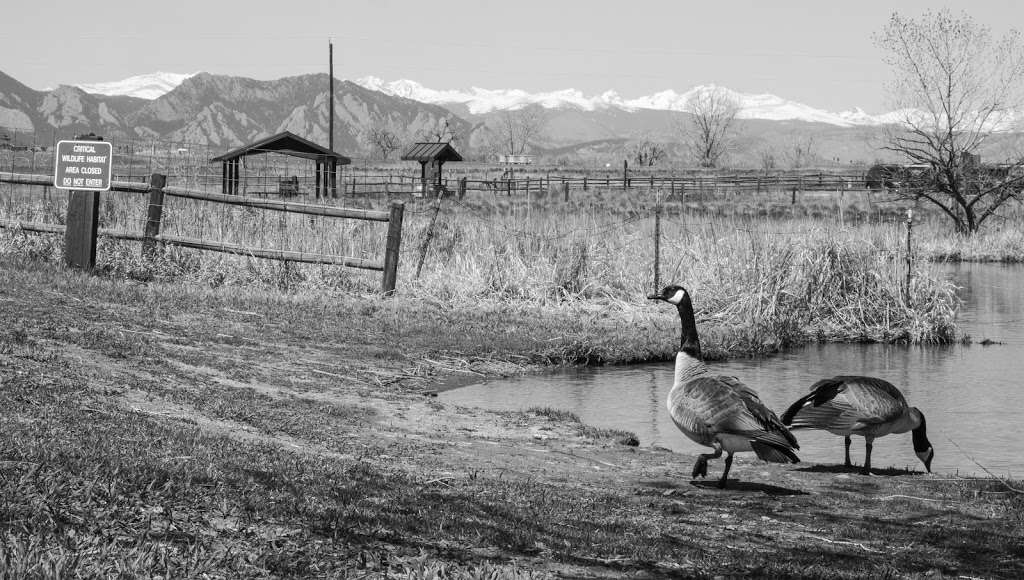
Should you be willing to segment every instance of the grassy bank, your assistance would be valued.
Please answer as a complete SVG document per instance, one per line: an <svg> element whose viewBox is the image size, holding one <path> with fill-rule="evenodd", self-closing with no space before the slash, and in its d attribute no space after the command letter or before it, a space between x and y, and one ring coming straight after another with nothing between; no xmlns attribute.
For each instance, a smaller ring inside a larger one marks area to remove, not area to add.
<svg viewBox="0 0 1024 580"><path fill-rule="evenodd" d="M997 220L973 236L950 235L946 223L930 221L923 225L919 248L922 255L934 261L963 262L988 262L1019 263L1024 262L1024 231L1020 227L1021 219L1011 220Z"/></svg>
<svg viewBox="0 0 1024 580"><path fill-rule="evenodd" d="M682 282L694 292L699 316L714 321L724 334L718 341L730 353L758 353L814 341L949 342L958 339L953 321L957 304L954 289L927 258L924 239L915 243L908 290L906 250L901 221L862 221L857 225L844 224L816 209L826 202L805 194L800 211L777 215L755 209L786 208L786 198L765 195L745 209L746 200L678 198L659 200L656 193L629 196L595 192L571 200L497 197L464 201L446 200L436 221L429 203L409 204L398 277L400 294L461 310L561 310L576 316L602 316L609 312L644 321L651 312L643 297L654 288L655 261L661 283ZM373 292L379 285L379 273L286 263L168 247L158 260L142 260L137 243L102 239L98 255L100 271L117 278L217 287L338 295ZM213 237L231 243L374 258L383 244L383 228L361 223L291 218L276 220L251 210L206 210L193 203L168 212L166 231L177 235ZM58 263L61 239L53 236L35 236L1 231L0 253L29 260ZM648 358L647 344L630 344L630 338L617 333L593 353L557 357L560 361L620 362ZM108 227L139 222L129 206L111 201L104 214ZM872 209L864 202L845 202L847 216ZM660 252L655 258L655 211L660 206Z"/></svg>
<svg viewBox="0 0 1024 580"><path fill-rule="evenodd" d="M871 479L828 466L778 467L739 458L734 469L740 478L728 492L689 483L690 457L629 445L621 433L591 429L557 409L502 414L450 407L426 395L447 377L486 378L576 360L591 351L616 361L674 346L674 326L655 330L633 310L475 300L473 309L405 294L394 299L315 292L136 282L82 275L44 264L5 259L0 265L0 498L0 576L462 578L787 576L805 578L919 577L936 576L1018 577L1023 571L1020 482L928 476L890 469ZM730 336L711 316L708 336Z"/></svg>

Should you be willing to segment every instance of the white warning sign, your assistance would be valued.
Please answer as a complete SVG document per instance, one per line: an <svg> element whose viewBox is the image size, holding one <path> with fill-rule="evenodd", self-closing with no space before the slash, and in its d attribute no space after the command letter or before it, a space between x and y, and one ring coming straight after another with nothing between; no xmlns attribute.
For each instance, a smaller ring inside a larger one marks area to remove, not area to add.
<svg viewBox="0 0 1024 580"><path fill-rule="evenodd" d="M59 141L57 145L54 184L55 188L82 190L105 191L110 190L112 161L112 143L100 141Z"/></svg>

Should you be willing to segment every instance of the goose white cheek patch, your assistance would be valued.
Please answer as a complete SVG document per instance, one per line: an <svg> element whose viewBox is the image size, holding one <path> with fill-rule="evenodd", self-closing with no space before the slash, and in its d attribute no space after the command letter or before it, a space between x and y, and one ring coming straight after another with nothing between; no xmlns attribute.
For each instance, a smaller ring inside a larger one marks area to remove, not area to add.
<svg viewBox="0 0 1024 580"><path fill-rule="evenodd" d="M670 298L667 301L673 304L678 305L682 300L684 294L684 290L677 290L675 294Z"/></svg>

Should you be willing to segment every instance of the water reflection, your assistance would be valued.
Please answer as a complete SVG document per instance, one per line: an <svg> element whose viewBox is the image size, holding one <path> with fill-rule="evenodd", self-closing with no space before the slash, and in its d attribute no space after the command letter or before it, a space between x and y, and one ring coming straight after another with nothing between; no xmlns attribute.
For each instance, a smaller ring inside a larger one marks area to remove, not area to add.
<svg viewBox="0 0 1024 580"><path fill-rule="evenodd" d="M885 345L816 345L767 359L735 360L713 365L715 373L734 375L758 390L764 403L780 413L820 378L841 374L861 374L881 377L897 385L928 417L929 437L936 450L933 471L984 474L976 462L998 475L1024 477L1024 457L1017 448L1024 440L1019 414L1024 410L1024 295L1024 266L985 264L950 265L948 276L960 286L964 305L959 321L976 343L968 346L908 347ZM671 363L583 370L489 382L444 392L441 398L450 403L498 409L523 409L533 406L547 406L576 412L587 424L635 431L643 445L658 445L691 454L703 450L677 431L663 405L672 381ZM842 438L814 431L798 431L803 461L817 463L841 463L843 455ZM909 434L887 436L875 442L873 465L922 468L913 453ZM858 464L863 458L863 438L854 438L853 458ZM990 339L998 344L981 346L982 339Z"/></svg>

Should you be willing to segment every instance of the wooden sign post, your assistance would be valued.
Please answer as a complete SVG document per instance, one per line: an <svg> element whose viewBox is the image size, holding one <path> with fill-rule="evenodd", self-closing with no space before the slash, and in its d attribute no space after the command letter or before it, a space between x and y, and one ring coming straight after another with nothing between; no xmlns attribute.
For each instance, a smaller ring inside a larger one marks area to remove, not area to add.
<svg viewBox="0 0 1024 580"><path fill-rule="evenodd" d="M60 141L57 145L54 187L70 190L66 222L64 255L65 261L69 266L86 269L93 269L95 261L99 208L99 193L110 189L112 161L112 144L92 137L79 137L77 141Z"/></svg>

